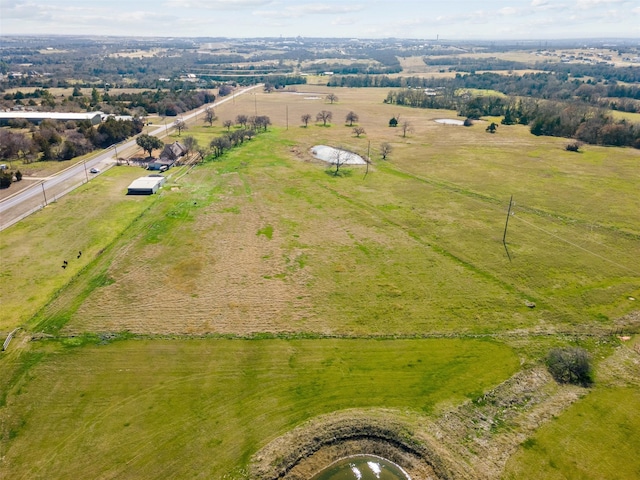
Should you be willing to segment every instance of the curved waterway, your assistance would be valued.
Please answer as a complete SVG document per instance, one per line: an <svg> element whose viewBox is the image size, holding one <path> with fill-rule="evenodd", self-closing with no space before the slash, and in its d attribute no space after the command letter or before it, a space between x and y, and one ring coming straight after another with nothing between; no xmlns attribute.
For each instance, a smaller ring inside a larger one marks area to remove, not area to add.
<svg viewBox="0 0 640 480"><path fill-rule="evenodd" d="M399 466L381 457L369 455L358 455L349 457L336 461L311 479L314 480L411 480L407 473Z"/></svg>

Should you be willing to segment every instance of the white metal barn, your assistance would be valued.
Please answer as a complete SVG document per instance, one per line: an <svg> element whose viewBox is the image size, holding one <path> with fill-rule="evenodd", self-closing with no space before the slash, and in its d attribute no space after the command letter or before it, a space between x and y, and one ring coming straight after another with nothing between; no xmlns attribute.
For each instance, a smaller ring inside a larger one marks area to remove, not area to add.
<svg viewBox="0 0 640 480"><path fill-rule="evenodd" d="M47 112L25 111L11 111L9 112L0 112L0 125L5 125L11 120L22 119L38 124L45 120L70 121L75 121L88 120L94 125L101 124L103 112L99 111L80 113Z"/></svg>
<svg viewBox="0 0 640 480"><path fill-rule="evenodd" d="M127 195L150 195L156 193L160 187L164 185L165 181L165 177L160 175L161 176L149 176L141 177L133 181L128 187Z"/></svg>

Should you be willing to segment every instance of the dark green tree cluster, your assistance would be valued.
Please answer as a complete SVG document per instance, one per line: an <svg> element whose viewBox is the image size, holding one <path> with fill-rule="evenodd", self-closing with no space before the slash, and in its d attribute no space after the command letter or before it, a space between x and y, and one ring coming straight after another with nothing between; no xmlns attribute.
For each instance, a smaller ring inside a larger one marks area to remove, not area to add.
<svg viewBox="0 0 640 480"><path fill-rule="evenodd" d="M564 348L555 348L550 351L546 359L546 364L549 371L556 381L560 383L567 383L584 386L589 386L592 382L592 371L591 364L588 352L582 348L574 347L566 347Z"/></svg>
<svg viewBox="0 0 640 480"><path fill-rule="evenodd" d="M8 188L12 184L14 180L17 181L22 181L22 174L19 169L15 173L11 171L3 170L0 173L0 189Z"/></svg>
<svg viewBox="0 0 640 480"><path fill-rule="evenodd" d="M136 138L136 144L141 147L143 151L147 152L149 157L151 157L153 150L160 149L164 148L164 143L157 137L146 134L142 134Z"/></svg>
<svg viewBox="0 0 640 480"><path fill-rule="evenodd" d="M124 120L116 119L112 117L108 117L105 121L100 124L97 129L97 135L94 141L95 145L102 148L105 148L113 144L138 134L143 130L144 123L140 118L135 118L132 120Z"/></svg>
<svg viewBox="0 0 640 480"><path fill-rule="evenodd" d="M139 93L124 93L107 97L109 105L117 105L121 104L128 105L129 110L139 108L148 113L156 113L160 115L173 116L201 107L203 105L214 102L216 96L207 91L203 90L196 91L190 90L186 91L182 90L178 91L157 90L155 91L146 91Z"/></svg>

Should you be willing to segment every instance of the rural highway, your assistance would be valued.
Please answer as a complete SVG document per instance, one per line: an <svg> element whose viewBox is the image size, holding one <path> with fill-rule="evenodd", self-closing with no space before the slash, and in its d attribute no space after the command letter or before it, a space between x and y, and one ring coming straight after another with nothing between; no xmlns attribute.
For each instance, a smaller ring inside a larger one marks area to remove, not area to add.
<svg viewBox="0 0 640 480"><path fill-rule="evenodd" d="M113 163L113 159L118 149L122 152L136 145L135 137L134 139L108 147L105 151L92 158L76 164L56 174L35 183L0 202L0 230L6 228L84 183L90 180L95 174L90 173L90 169L95 167L100 169ZM178 117L187 122L198 115L203 113L207 107L216 107L263 85L259 84L241 90L218 101L182 115ZM173 129L172 125L162 125L147 133L157 137L165 136Z"/></svg>

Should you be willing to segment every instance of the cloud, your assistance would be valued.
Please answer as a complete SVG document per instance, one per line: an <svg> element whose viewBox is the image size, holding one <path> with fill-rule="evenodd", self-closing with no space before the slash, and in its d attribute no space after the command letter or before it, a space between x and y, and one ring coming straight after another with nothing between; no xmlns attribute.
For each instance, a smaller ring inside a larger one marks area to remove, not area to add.
<svg viewBox="0 0 640 480"><path fill-rule="evenodd" d="M625 3L625 0L576 0L576 6L581 9L587 9L598 8L598 7Z"/></svg>
<svg viewBox="0 0 640 480"><path fill-rule="evenodd" d="M532 0L531 2L531 6L534 7L541 7L546 6L549 4L549 0Z"/></svg>
<svg viewBox="0 0 640 480"><path fill-rule="evenodd" d="M336 14L351 13L363 10L366 7L362 4L346 5L309 4L305 5L300 5L288 7L284 10L286 11L295 12L301 15L330 14Z"/></svg>
<svg viewBox="0 0 640 480"><path fill-rule="evenodd" d="M340 26L348 26L353 25L357 23L355 19L351 17L337 17L331 21L332 26L333 25Z"/></svg>
<svg viewBox="0 0 640 480"><path fill-rule="evenodd" d="M515 15L519 12L516 8L510 7L505 7L498 10L499 14L503 16L510 16Z"/></svg>
<svg viewBox="0 0 640 480"><path fill-rule="evenodd" d="M175 8L206 9L211 10L240 10L248 8L262 7L274 3L273 0L167 0L164 4L166 7Z"/></svg>
<svg viewBox="0 0 640 480"><path fill-rule="evenodd" d="M334 15L347 14L362 11L366 7L362 4L344 5L309 4L305 5L297 5L291 6L278 10L266 10L254 11L253 14L257 16L262 16L274 18L298 18L309 15Z"/></svg>

